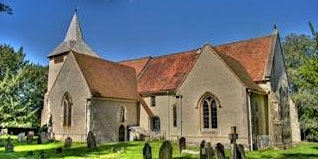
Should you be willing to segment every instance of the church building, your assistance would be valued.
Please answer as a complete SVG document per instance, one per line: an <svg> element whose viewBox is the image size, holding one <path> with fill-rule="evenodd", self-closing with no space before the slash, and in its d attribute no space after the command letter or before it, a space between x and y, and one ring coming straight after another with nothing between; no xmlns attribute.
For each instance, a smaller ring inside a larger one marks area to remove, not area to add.
<svg viewBox="0 0 318 159"><path fill-rule="evenodd" d="M94 133L98 143L122 141L127 141L142 136L152 138L158 137L170 140L177 140L184 136L189 143L199 143L204 140L215 144L219 142L224 144L229 143L228 135L231 130L231 126L236 126L238 135L238 142L252 150L259 140L265 138L274 145L283 145L300 142L300 134L297 111L289 93L288 81L279 34L276 28L271 35L214 46L206 44L200 48L154 57L150 56L118 62L109 61L101 58L85 43L76 13L75 12L68 29L64 41L49 54L49 73L47 90L45 97L41 120L42 125L49 124L55 139L60 140L70 137L75 141L85 141L89 130Z"/></svg>

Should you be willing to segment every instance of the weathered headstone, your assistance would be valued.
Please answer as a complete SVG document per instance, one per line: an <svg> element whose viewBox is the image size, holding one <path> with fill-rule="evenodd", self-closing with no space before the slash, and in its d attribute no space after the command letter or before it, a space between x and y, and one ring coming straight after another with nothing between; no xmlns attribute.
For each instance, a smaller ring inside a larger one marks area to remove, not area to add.
<svg viewBox="0 0 318 159"><path fill-rule="evenodd" d="M1 134L3 135L8 134L8 129L1 129L0 135Z"/></svg>
<svg viewBox="0 0 318 159"><path fill-rule="evenodd" d="M5 152L13 152L14 150L14 146L11 141L11 139L9 136L7 140L6 139Z"/></svg>
<svg viewBox="0 0 318 159"><path fill-rule="evenodd" d="M71 137L67 137L65 140L64 145L65 148L68 148L72 146L72 138Z"/></svg>
<svg viewBox="0 0 318 159"><path fill-rule="evenodd" d="M165 140L161 146L159 152L159 159L172 159L173 148L172 147L171 143L167 140Z"/></svg>
<svg viewBox="0 0 318 159"><path fill-rule="evenodd" d="M40 140L41 144L47 143L49 140L48 141L48 136L47 132L44 132L44 131L40 133Z"/></svg>
<svg viewBox="0 0 318 159"><path fill-rule="evenodd" d="M96 140L94 135L92 131L90 131L88 132L87 141L87 146L89 149L90 150L96 150L97 149L96 144Z"/></svg>
<svg viewBox="0 0 318 159"><path fill-rule="evenodd" d="M244 146L242 144L238 144L237 147L237 151L236 149L237 153L237 159L245 159L246 157L245 158Z"/></svg>
<svg viewBox="0 0 318 159"><path fill-rule="evenodd" d="M225 156L224 147L221 143L217 143L215 147L215 149L216 159L225 159Z"/></svg>
<svg viewBox="0 0 318 159"><path fill-rule="evenodd" d="M143 159L152 159L152 152L151 147L148 142L146 142L143 148Z"/></svg>
<svg viewBox="0 0 318 159"><path fill-rule="evenodd" d="M17 138L19 142L23 142L25 137L25 132L22 132L18 134L17 137Z"/></svg>
<svg viewBox="0 0 318 159"><path fill-rule="evenodd" d="M200 159L206 159L206 155L205 146L205 140L202 140L200 144Z"/></svg>
<svg viewBox="0 0 318 159"><path fill-rule="evenodd" d="M56 149L56 154L58 154L62 153L63 149L60 147Z"/></svg>
<svg viewBox="0 0 318 159"><path fill-rule="evenodd" d="M179 152L181 153L182 150L186 149L186 139L183 137L182 136L179 140Z"/></svg>
<svg viewBox="0 0 318 159"><path fill-rule="evenodd" d="M205 146L206 158L207 159L212 159L214 157L214 153L215 153L212 147L211 146L210 142L206 142Z"/></svg>
<svg viewBox="0 0 318 159"><path fill-rule="evenodd" d="M28 133L26 137L26 141L28 144L33 142L34 133L35 132L32 131L28 132Z"/></svg>
<svg viewBox="0 0 318 159"><path fill-rule="evenodd" d="M237 159L236 146L237 148L236 141L238 138L238 134L236 132L236 128L237 127L233 126L231 128L231 133L229 135L230 142L231 144L231 148L230 153L231 151L231 157L229 158L233 159Z"/></svg>

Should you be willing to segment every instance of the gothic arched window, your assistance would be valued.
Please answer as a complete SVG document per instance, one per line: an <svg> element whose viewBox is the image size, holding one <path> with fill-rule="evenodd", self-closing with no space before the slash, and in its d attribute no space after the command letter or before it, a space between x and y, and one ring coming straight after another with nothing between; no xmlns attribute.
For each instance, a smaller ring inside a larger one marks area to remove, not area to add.
<svg viewBox="0 0 318 159"><path fill-rule="evenodd" d="M125 122L125 110L124 106L121 106L120 111L120 122Z"/></svg>
<svg viewBox="0 0 318 159"><path fill-rule="evenodd" d="M203 96L200 101L201 111L201 116L202 120L201 124L203 129L217 129L218 127L218 101L215 97L210 94L207 94Z"/></svg>
<svg viewBox="0 0 318 159"><path fill-rule="evenodd" d="M173 107L173 126L176 127L177 127L177 107L175 104Z"/></svg>
<svg viewBox="0 0 318 159"><path fill-rule="evenodd" d="M71 126L72 124L72 103L73 105L72 100L70 94L67 92L66 92L63 97L62 100L62 109L63 113L62 111L63 119L63 126Z"/></svg>

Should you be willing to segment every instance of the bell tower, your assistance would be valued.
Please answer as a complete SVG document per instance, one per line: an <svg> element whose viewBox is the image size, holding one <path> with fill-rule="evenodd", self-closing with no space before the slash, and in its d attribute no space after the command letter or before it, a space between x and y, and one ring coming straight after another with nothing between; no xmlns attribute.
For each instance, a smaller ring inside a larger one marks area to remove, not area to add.
<svg viewBox="0 0 318 159"><path fill-rule="evenodd" d="M75 11L75 12L72 19L65 36L64 40L48 55L49 61L49 68L48 83L47 92L50 92L59 72L60 72L61 69L67 56L70 51L74 51L74 52L88 55L96 57L98 57L98 55L84 42L83 37L77 15L77 11Z"/></svg>

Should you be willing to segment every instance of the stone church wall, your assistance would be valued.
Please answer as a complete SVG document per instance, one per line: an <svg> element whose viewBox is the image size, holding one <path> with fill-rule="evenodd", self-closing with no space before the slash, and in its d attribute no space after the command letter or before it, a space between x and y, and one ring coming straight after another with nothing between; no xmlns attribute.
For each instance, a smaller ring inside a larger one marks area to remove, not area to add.
<svg viewBox="0 0 318 159"><path fill-rule="evenodd" d="M48 97L48 107L51 111L53 122L53 131L57 140L62 140L69 136L75 141L85 141L87 132L86 117L86 111L87 99L91 97L90 92L86 84L85 80L76 64L74 57L71 54L66 60L64 65L57 79L56 80L54 85ZM71 126L63 126L63 121L62 100L63 96L67 91L70 95L72 102Z"/></svg>
<svg viewBox="0 0 318 159"><path fill-rule="evenodd" d="M119 138L119 128L122 124L125 129L125 141L129 140L128 126L134 126L138 125L138 114L137 103L136 101L114 100L105 99L99 98L93 98L89 109L91 114L90 123L90 130L95 134L97 142L101 143L108 142L117 142ZM124 121L122 121L121 116L121 110L122 106L125 109L124 114Z"/></svg>

